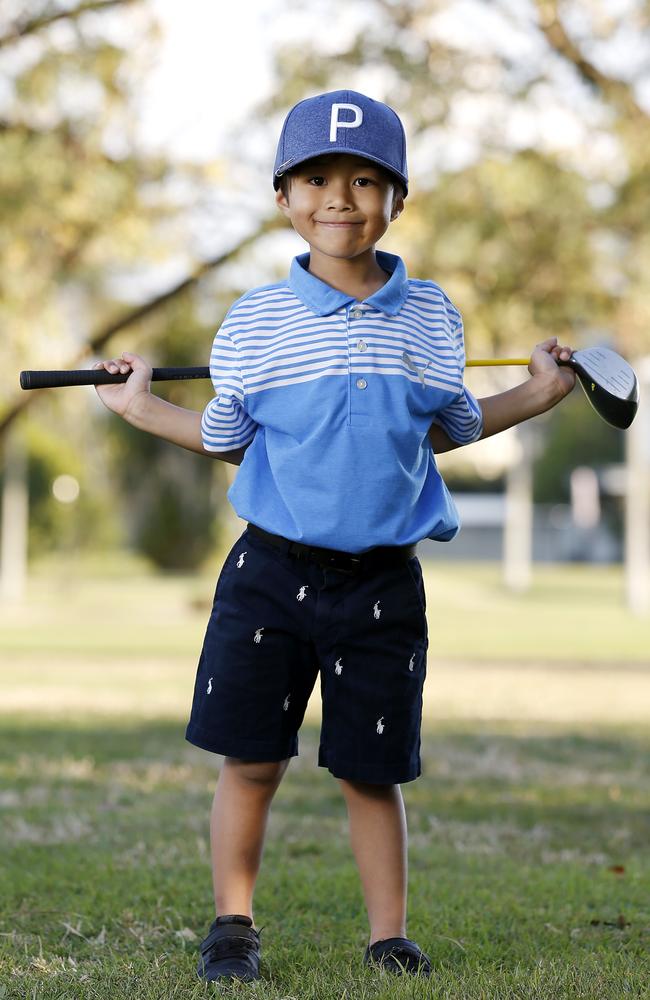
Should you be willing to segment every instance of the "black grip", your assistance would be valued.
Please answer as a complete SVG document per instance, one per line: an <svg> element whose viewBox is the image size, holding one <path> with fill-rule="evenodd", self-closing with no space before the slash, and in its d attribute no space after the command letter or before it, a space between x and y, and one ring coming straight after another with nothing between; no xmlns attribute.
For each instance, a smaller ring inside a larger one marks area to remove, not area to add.
<svg viewBox="0 0 650 1000"><path fill-rule="evenodd" d="M86 369L82 370L23 371L20 374L20 387L25 390L86 385L100 385L126 382L131 373L123 374L112 374L103 369ZM152 373L152 381L164 381L194 379L206 379L210 377L208 366L191 367L153 368Z"/></svg>

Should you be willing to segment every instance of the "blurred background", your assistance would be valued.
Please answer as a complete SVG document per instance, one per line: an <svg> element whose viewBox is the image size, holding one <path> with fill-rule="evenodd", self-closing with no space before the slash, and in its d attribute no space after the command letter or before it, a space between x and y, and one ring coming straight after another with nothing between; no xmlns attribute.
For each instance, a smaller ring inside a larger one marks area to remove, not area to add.
<svg viewBox="0 0 650 1000"><path fill-rule="evenodd" d="M593 413L580 389L553 412L510 432L442 457L439 464L456 497L464 526L454 543L421 543L437 677L431 713L648 719L650 654L650 217L650 4L645 0L358 0L251 1L241 6L165 0L4 0L0 17L0 168L1 476L0 651L6 664L3 703L10 711L32 706L36 691L45 708L93 708L184 713L220 561L242 527L225 500L231 469L137 432L104 409L90 387L23 393L17 383L20 369L89 367L96 359L134 349L156 365L207 365L212 338L230 303L249 287L281 279L303 244L274 209L271 175L277 137L287 108L305 96L342 86L360 90L397 108L408 132L411 188L405 211L381 244L404 258L410 275L437 280L464 314L468 358L529 355L535 343L552 335L576 348L607 343L634 364L642 386L639 413L629 432L615 431ZM481 397L523 379L523 369L472 370L465 381ZM161 385L155 391L178 404L202 410L211 393L204 381ZM542 672L517 681L520 663Z"/></svg>

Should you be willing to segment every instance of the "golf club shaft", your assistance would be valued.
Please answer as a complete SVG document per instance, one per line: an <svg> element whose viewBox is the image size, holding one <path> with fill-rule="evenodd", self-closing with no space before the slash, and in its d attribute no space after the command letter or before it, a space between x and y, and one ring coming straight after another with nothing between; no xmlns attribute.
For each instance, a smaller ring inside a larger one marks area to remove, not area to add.
<svg viewBox="0 0 650 1000"><path fill-rule="evenodd" d="M503 359L486 359L466 360L466 367L508 366L523 365L528 365L530 362L530 358L505 358Z"/></svg>

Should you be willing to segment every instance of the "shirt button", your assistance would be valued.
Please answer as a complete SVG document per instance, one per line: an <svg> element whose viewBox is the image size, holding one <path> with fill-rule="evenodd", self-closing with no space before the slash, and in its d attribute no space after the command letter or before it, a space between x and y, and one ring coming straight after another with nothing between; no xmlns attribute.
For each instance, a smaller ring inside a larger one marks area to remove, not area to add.
<svg viewBox="0 0 650 1000"><path fill-rule="evenodd" d="M359 340L357 344L357 349L361 352L365 352L367 349L367 345L363 340Z"/></svg>
<svg viewBox="0 0 650 1000"><path fill-rule="evenodd" d="M362 310L357 307L358 308L353 308L349 314L353 317L351 318L357 319L361 318L362 314Z"/></svg>
<svg viewBox="0 0 650 1000"><path fill-rule="evenodd" d="M367 386L367 382L364 378L361 378L357 379L356 384L357 388L361 389L365 389Z"/></svg>

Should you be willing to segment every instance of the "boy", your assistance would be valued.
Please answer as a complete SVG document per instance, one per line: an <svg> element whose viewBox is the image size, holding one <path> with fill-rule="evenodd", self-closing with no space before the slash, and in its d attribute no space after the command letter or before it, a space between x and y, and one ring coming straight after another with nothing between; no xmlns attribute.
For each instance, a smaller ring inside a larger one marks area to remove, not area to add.
<svg viewBox="0 0 650 1000"><path fill-rule="evenodd" d="M397 973L430 974L430 959L406 934L406 824L400 785L420 775L420 721L427 641L424 585L414 545L423 537L450 540L460 527L454 505L436 468L434 454L488 436L551 408L574 387L574 372L555 363L572 353L551 339L535 347L528 382L478 402L463 386L464 350L461 315L434 282L408 279L401 258L377 251L374 246L403 209L408 190L404 130L393 110L354 91L336 91L300 102L287 114L273 171L277 205L310 247L293 261L288 280L252 290L232 306L215 338L210 369L216 394L201 416L150 395L150 366L134 353L95 366L132 374L126 383L96 389L106 405L135 425L181 446L241 466L228 497L248 526L223 563L199 664L187 740L225 757L212 807L211 836L216 919L202 944L198 973L204 979L259 979L259 938L253 923L253 896L270 804L291 757L297 754L297 734L317 673L321 674L323 714L319 760L339 781L348 807L352 847L360 873L370 925L365 964Z"/></svg>

